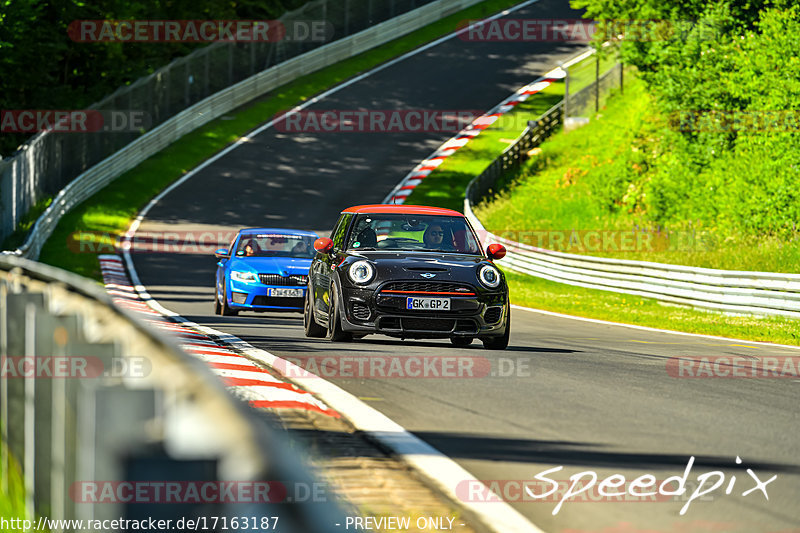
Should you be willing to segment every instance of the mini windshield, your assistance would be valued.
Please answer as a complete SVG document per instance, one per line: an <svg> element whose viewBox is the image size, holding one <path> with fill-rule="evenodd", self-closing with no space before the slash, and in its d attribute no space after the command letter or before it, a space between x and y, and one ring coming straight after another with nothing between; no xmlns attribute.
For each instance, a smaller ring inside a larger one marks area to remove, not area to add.
<svg viewBox="0 0 800 533"><path fill-rule="evenodd" d="M311 236L272 234L243 234L239 240L236 252L236 257L273 257L312 258L316 255L313 245L315 238Z"/></svg>
<svg viewBox="0 0 800 533"><path fill-rule="evenodd" d="M414 250L469 254L480 254L480 247L474 234L464 218L452 216L388 214L362 214L357 217L349 237L347 249L355 251L364 250Z"/></svg>

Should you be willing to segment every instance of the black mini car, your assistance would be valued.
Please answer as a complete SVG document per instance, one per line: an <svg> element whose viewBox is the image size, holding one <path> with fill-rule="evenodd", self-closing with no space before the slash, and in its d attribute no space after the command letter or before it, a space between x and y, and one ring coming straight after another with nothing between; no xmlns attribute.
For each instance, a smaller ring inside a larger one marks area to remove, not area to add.
<svg viewBox="0 0 800 533"><path fill-rule="evenodd" d="M305 335L309 337L326 337L333 341L346 341L373 333L403 338L450 338L454 345L466 346L478 337L488 349L502 350L508 346L510 331L510 313L508 289L504 276L491 262L505 256L505 249L499 244L491 244L484 253L475 233L462 213L442 208L380 204L351 207L342 212L330 238L318 238L314 244L317 254L311 264L304 308Z"/></svg>

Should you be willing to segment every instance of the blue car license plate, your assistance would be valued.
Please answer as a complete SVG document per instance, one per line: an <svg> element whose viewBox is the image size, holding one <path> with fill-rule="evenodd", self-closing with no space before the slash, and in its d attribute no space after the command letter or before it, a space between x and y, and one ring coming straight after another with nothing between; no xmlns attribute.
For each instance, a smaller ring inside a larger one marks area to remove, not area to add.
<svg viewBox="0 0 800 533"><path fill-rule="evenodd" d="M267 295L271 297L303 297L303 288L267 288Z"/></svg>

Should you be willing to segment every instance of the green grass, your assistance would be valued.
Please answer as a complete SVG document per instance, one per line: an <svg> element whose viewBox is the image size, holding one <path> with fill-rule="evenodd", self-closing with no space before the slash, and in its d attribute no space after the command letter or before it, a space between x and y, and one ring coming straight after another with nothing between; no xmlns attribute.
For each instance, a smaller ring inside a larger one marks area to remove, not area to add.
<svg viewBox="0 0 800 533"><path fill-rule="evenodd" d="M12 250L16 249L23 244L28 233L38 218L52 202L52 198L47 198L32 206L29 210L22 218L13 232L5 238L2 244L2 250Z"/></svg>
<svg viewBox="0 0 800 533"><path fill-rule="evenodd" d="M427 176L413 191L405 203L416 205L429 205L449 208L459 211L463 210L464 191L471 180L482 172L523 132L528 120L536 119L553 106L560 102L564 95L564 82L560 80L532 96L501 117L462 148L458 150ZM576 92L590 84L595 78L595 57L592 56L570 67L570 91ZM613 57L608 56L601 58L601 74L616 63Z"/></svg>
<svg viewBox="0 0 800 533"><path fill-rule="evenodd" d="M524 165L521 174L498 196L475 207L475 213L489 231L518 241L566 252L722 269L779 272L800 272L800 232L791 241L769 236L747 236L740 232L730 233L695 228L690 221L677 227L659 228L634 209L619 208L612 212L593 197L609 176L613 176L618 162L635 148L641 137L653 133L648 129L659 120L654 116L652 101L643 84L632 75L627 75L624 95L614 94L598 115L586 126L568 133L557 133L541 145L541 153ZM642 246L629 246L627 250L614 249L614 245L587 247L586 232L593 230L614 232L618 236L636 233ZM578 240L568 244L571 230L578 230ZM560 243L552 237L563 237ZM631 191L632 197L639 191Z"/></svg>
<svg viewBox="0 0 800 533"><path fill-rule="evenodd" d="M332 87L358 74L453 31L461 21L482 18L518 3L518 0L487 0L477 5L456 13L401 38L299 79L275 90L260 100L229 113L226 120L218 119L187 135L125 174L64 216L42 250L39 260L97 280L101 278L96 254L74 252L70 247L71 236L77 232L107 232L112 235L123 233L132 219L147 202L171 183L199 164L279 112L287 110Z"/></svg>
<svg viewBox="0 0 800 533"><path fill-rule="evenodd" d="M8 473L8 493L0 491L0 518L6 519L26 517L24 495L24 485L19 467L15 459L9 455L9 461L11 464ZM0 447L5 450L7 448L5 443L0 440ZM7 466L0 462L0 473Z"/></svg>
<svg viewBox="0 0 800 533"><path fill-rule="evenodd" d="M512 304L577 316L655 328L749 340L795 345L800 345L800 328L796 320L779 317L733 316L715 312L708 312L685 307L660 304L655 300L636 296L567 285L506 270Z"/></svg>

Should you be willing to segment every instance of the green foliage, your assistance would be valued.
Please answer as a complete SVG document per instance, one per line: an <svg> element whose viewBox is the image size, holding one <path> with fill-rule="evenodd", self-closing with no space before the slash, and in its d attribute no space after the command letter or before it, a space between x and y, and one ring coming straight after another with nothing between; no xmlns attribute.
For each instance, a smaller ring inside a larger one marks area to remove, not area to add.
<svg viewBox="0 0 800 533"><path fill-rule="evenodd" d="M88 2L81 0L1 0L0 7L0 109L79 109L100 100L118 88L154 71L178 57L184 56L203 44L169 43L79 43L70 40L67 30L71 22L78 20L127 20L138 19L161 20L196 19L272 19L303 4L306 0L272 0L268 2L255 2L251 0L230 0L222 3L217 0L95 0ZM26 139L22 134L0 136L0 154L9 155Z"/></svg>
<svg viewBox="0 0 800 533"><path fill-rule="evenodd" d="M652 227L711 232L723 247L714 255L690 257L687 262L704 266L732 266L747 269L768 267L797 272L800 209L800 7L784 1L721 1L710 4L701 1L663 2L656 0L575 0L572 5L586 8L588 17L609 20L662 19L677 27L683 24L686 31L663 38L624 39L615 42L626 64L635 66L640 81L625 89L625 96L612 101L588 127L544 144L542 159L525 174L518 187L495 205L485 206L484 211L500 228L505 226L502 207L528 214L530 227L568 229L572 227ZM751 260L744 256L747 252L758 258ZM524 203L525 209L509 206ZM674 255L664 261L677 262Z"/></svg>

